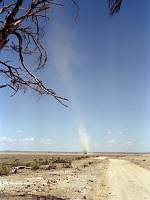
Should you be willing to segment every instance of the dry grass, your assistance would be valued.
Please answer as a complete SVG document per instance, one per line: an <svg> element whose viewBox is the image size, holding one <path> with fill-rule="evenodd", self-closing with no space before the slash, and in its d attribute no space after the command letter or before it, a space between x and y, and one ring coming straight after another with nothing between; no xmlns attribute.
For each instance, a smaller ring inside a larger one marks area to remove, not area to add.
<svg viewBox="0 0 150 200"><path fill-rule="evenodd" d="M23 166L30 167L32 170L45 169L43 166L43 168L40 166L49 165L49 169L64 168L71 168L72 166L72 162L76 160L78 160L77 161L82 159L89 158L89 155L73 154L63 154L41 153L21 153L15 152L17 153L1 153L0 156L0 175L8 175L11 169L18 166Z"/></svg>
<svg viewBox="0 0 150 200"><path fill-rule="evenodd" d="M126 159L135 164L139 165L139 166L144 168L150 170L150 154L136 154L138 155L134 155L126 157Z"/></svg>

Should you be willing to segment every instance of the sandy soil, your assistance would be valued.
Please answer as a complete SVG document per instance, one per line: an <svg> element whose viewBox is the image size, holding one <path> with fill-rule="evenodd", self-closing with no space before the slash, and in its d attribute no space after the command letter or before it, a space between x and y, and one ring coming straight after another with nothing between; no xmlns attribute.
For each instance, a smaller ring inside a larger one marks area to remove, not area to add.
<svg viewBox="0 0 150 200"><path fill-rule="evenodd" d="M124 160L114 159L110 159L109 167L108 167L106 180L107 178L107 188L109 192L108 195L107 199L114 200L149 200L150 198L150 171L146 169L140 167L128 161Z"/></svg>
<svg viewBox="0 0 150 200"><path fill-rule="evenodd" d="M44 170L33 172L31 174L31 170L22 171L22 172L18 174L14 174L4 177L0 177L0 199L5 200L5 199L12 200L25 200L32 196L33 197L29 199L39 199L31 195L42 196L55 196L55 198L46 198L56 200L57 198L61 199L82 200L86 199L93 200L98 200L103 194L100 188L102 188L104 180L105 180L104 175L108 165L108 159L99 159L92 158L90 159L85 159L75 162L73 167L71 168L56 170L49 170L51 171ZM7 198L2 194L8 194Z"/></svg>
<svg viewBox="0 0 150 200"><path fill-rule="evenodd" d="M28 199L33 200L86 200L84 199L91 200L150 200L150 170L146 169L135 164L126 159L118 158L112 159L112 156L102 156L100 157L92 157L87 159L79 160L74 162L72 168L66 168L50 170L39 170L35 171L27 170L20 171L19 173L6 176L0 177L0 200L24 200ZM141 157L141 162L145 162L142 156Z"/></svg>

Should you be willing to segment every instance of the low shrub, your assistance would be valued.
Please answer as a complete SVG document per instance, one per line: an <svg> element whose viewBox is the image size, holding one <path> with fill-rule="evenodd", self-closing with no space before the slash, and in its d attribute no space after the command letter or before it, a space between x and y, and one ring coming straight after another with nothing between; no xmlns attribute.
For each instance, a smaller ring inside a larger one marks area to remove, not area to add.
<svg viewBox="0 0 150 200"><path fill-rule="evenodd" d="M2 163L0 166L0 176L7 175L10 173L10 168L11 170L10 166L5 163Z"/></svg>
<svg viewBox="0 0 150 200"><path fill-rule="evenodd" d="M30 162L26 162L25 165L27 167L31 167L32 163Z"/></svg>
<svg viewBox="0 0 150 200"><path fill-rule="evenodd" d="M20 160L19 159L15 159L12 164L12 167L17 167L17 166L21 165Z"/></svg>
<svg viewBox="0 0 150 200"><path fill-rule="evenodd" d="M72 161L70 160L68 160L68 162L63 163L63 167L66 168L71 168L72 166Z"/></svg>
<svg viewBox="0 0 150 200"><path fill-rule="evenodd" d="M40 165L38 161L35 159L34 160L32 164L31 163L31 168L32 170L36 170L39 169Z"/></svg>
<svg viewBox="0 0 150 200"><path fill-rule="evenodd" d="M84 168L89 166L87 165L89 164L84 164L83 166Z"/></svg>

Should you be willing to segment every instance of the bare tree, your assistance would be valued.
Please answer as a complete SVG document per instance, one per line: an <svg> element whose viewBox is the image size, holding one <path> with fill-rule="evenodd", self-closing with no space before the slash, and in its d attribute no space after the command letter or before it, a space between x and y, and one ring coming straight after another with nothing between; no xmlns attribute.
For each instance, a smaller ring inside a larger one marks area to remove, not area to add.
<svg viewBox="0 0 150 200"><path fill-rule="evenodd" d="M14 92L10 95L13 96L20 90L23 90L24 92L29 88L36 92L40 95L48 95L54 97L58 102L67 107L65 101L68 101L68 99L57 95L55 91L46 87L44 83L33 73L33 67L27 65L25 61L26 56L36 56L36 70L42 69L44 67L47 60L47 54L45 49L41 41L44 35L44 31L41 26L41 22L50 19L47 15L47 11L54 5L59 6L64 6L57 0L32 0L28 1L22 0L18 0L8 3L8 1L0 0L0 14L1 18L0 23L0 54L2 49L12 50L17 53L20 63L16 66L12 65L12 62L5 60L0 60L0 73L5 81L5 83L0 85L0 88L8 87ZM108 0L108 5L111 15L119 11L122 1L123 0ZM79 6L76 0L69 0L74 4L76 8L76 12L75 19L76 20L79 14Z"/></svg>

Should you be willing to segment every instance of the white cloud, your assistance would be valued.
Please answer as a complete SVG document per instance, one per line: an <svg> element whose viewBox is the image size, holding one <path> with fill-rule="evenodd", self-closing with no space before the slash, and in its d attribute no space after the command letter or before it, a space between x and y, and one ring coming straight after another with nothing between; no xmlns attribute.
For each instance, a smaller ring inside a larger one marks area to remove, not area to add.
<svg viewBox="0 0 150 200"><path fill-rule="evenodd" d="M121 131L118 133L121 135L125 134Z"/></svg>
<svg viewBox="0 0 150 200"><path fill-rule="evenodd" d="M0 141L3 142L11 142L12 140L12 138L4 136L2 136L1 138L0 136Z"/></svg>
<svg viewBox="0 0 150 200"><path fill-rule="evenodd" d="M16 130L16 133L20 133L24 132L20 129Z"/></svg>
<svg viewBox="0 0 150 200"><path fill-rule="evenodd" d="M143 141L142 140L141 145L145 145L145 142Z"/></svg>
<svg viewBox="0 0 150 200"><path fill-rule="evenodd" d="M134 144L134 142L132 141L128 141L127 144L129 146L133 146Z"/></svg>
<svg viewBox="0 0 150 200"><path fill-rule="evenodd" d="M72 146L72 144L66 143L64 143L63 146L68 146L68 147Z"/></svg>
<svg viewBox="0 0 150 200"><path fill-rule="evenodd" d="M0 137L0 141L6 141L7 138L5 136L1 136L3 137Z"/></svg>
<svg viewBox="0 0 150 200"><path fill-rule="evenodd" d="M106 133L107 135L111 135L113 133L111 131L107 131Z"/></svg>
<svg viewBox="0 0 150 200"><path fill-rule="evenodd" d="M116 142L115 139L111 139L107 141L107 143L112 144Z"/></svg>
<svg viewBox="0 0 150 200"><path fill-rule="evenodd" d="M1 143L12 142L10 143L18 142L22 142L23 143L28 142L32 142L36 139L34 137L30 137L20 138L13 138L5 136L1 136L3 137L0 137L0 141Z"/></svg>
<svg viewBox="0 0 150 200"><path fill-rule="evenodd" d="M52 145L53 143L50 138L46 138L48 139L41 139L40 142L41 144L48 145Z"/></svg>
<svg viewBox="0 0 150 200"><path fill-rule="evenodd" d="M134 143L132 141L128 141L127 144L129 144Z"/></svg>
<svg viewBox="0 0 150 200"><path fill-rule="evenodd" d="M35 138L33 137L29 137L31 138L22 138L21 141L25 142L29 142L27 141L31 142L35 140Z"/></svg>

